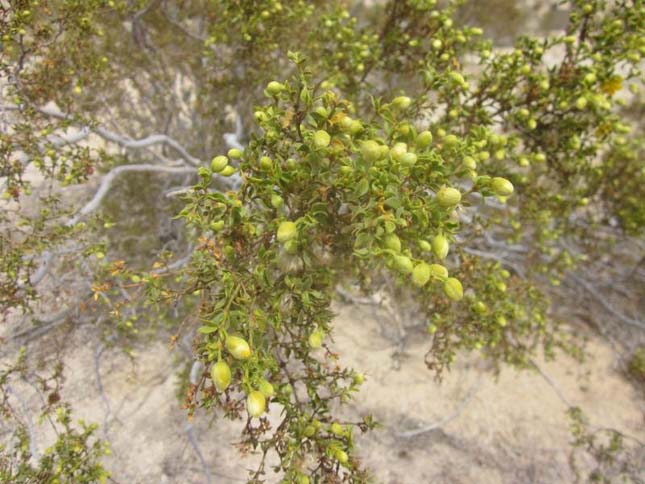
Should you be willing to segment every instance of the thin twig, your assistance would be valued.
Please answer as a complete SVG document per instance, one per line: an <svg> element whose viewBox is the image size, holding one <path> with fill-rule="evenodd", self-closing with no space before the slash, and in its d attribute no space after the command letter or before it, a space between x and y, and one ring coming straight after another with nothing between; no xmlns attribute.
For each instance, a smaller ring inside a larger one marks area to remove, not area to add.
<svg viewBox="0 0 645 484"><path fill-rule="evenodd" d="M478 379L470 388L464 398L455 409L453 412L442 419L438 421L420 428L412 430L397 433L396 436L404 438L411 438L431 431L439 428L458 417L465 409L476 393L481 383L481 379Z"/></svg>

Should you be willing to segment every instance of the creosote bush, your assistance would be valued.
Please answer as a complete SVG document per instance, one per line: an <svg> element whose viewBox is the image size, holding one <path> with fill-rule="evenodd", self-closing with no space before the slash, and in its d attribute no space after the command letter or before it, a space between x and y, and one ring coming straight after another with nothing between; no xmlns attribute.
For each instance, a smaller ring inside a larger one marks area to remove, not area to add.
<svg viewBox="0 0 645 484"><path fill-rule="evenodd" d="M0 308L4 314L31 313L42 295L39 284L51 271L77 271L86 281L75 294L93 311L107 313L112 324L97 324L99 336L124 349L170 327L172 344L195 328L193 373L184 400L190 416L198 407L230 419L246 420L240 448L263 455L249 482L261 482L268 476L268 455L283 482L367 482L369 475L355 451L359 435L377 425L369 415L358 421L342 421L337 410L357 393L365 378L359 369L344 368L333 348L333 300L338 286L353 282L365 293L374 292L386 279L417 301L420 319L427 322L427 366L438 374L448 370L460 351L476 349L493 363L527 367L535 352L577 351L577 345L549 314L544 285L558 286L568 271L598 254L601 230L610 226L621 235L642 236L645 174L641 161L643 137L626 95L628 85L638 102L645 10L639 1L567 1L570 17L566 32L541 38L519 37L512 49L496 50L481 29L454 23L463 1L403 0L368 7L358 2L289 0L154 2L133 1L19 0L1 12L3 114L0 153L3 196L8 209L0 215ZM176 179L181 189L165 194L182 201L173 230L159 246L148 269L129 264L108 235L118 223L99 208L118 178L129 172L153 172ZM65 189L92 180L99 173L99 189L81 209L70 208ZM100 469L90 464L83 472L88 483ZM40 175L44 189L27 174L33 167ZM88 259L72 264L80 252Z"/></svg>

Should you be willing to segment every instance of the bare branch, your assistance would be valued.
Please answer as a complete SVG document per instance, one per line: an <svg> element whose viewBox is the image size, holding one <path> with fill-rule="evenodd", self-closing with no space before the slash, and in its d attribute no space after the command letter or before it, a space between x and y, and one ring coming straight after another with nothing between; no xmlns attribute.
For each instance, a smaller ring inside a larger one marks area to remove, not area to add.
<svg viewBox="0 0 645 484"><path fill-rule="evenodd" d="M108 141L113 142L125 148L138 149L145 148L157 144L164 144L169 146L181 155L186 162L194 166L200 166L204 164L201 160L193 156L178 142L174 139L164 134L155 134L139 139L130 138L116 133L101 127L86 127L81 128L81 132L87 130L94 133ZM49 107L36 108L39 113L59 119L69 121L73 121L72 117L56 109ZM0 106L0 110L5 111L19 110L18 106Z"/></svg>
<svg viewBox="0 0 645 484"><path fill-rule="evenodd" d="M481 379L478 379L470 388L464 398L455 409L453 412L442 419L436 422L420 428L408 431L397 433L397 437L410 438L438 429L459 416L467 406L477 391L481 383Z"/></svg>

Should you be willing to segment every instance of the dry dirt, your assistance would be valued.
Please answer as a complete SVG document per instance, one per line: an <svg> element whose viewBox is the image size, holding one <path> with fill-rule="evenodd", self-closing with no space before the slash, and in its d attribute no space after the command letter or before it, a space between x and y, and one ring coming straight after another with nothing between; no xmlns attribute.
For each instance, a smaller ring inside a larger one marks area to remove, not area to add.
<svg viewBox="0 0 645 484"><path fill-rule="evenodd" d="M570 483L575 479L567 462L571 437L564 403L542 374L504 369L497 380L476 355L462 355L441 384L437 383L422 361L427 342L422 337L409 344L397 370L391 357L395 347L384 336L372 312L361 306L337 304L335 343L344 364L364 371L368 377L359 396L346 412L351 417L372 413L384 426L370 434L359 436L360 454L374 475L374 482L389 484L440 483ZM75 416L100 424L114 451L106 461L116 483L209 483L195 446L206 461L211 483L245 482L245 469L253 465L253 457L242 460L232 446L242 425L196 413L191 427L176 397L179 349L174 354L161 344L136 352L135 365L117 350L102 352L99 368L105 399L99 394L94 361L97 348L89 346L80 334L71 337L66 360L68 378L64 396L74 402ZM588 346L590 360L582 366L562 356L555 362L538 362L543 372L556 384L565 399L583 408L594 425L616 428L645 441L644 406L634 387L615 371L613 349L593 336ZM402 437L397 434L442 421L451 416L455 417L432 430L413 437ZM48 440L36 429L41 452Z"/></svg>

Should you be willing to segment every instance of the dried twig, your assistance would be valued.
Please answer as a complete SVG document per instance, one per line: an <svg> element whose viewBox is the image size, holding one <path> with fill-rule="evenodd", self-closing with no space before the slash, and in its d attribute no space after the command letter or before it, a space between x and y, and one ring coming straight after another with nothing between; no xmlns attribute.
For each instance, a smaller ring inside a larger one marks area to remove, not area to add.
<svg viewBox="0 0 645 484"><path fill-rule="evenodd" d="M459 416L464 410L473 398L481 384L481 379L478 379L469 389L466 395L458 405L453 412L440 420L431 424L412 430L397 433L396 436L404 438L410 438L438 429Z"/></svg>

